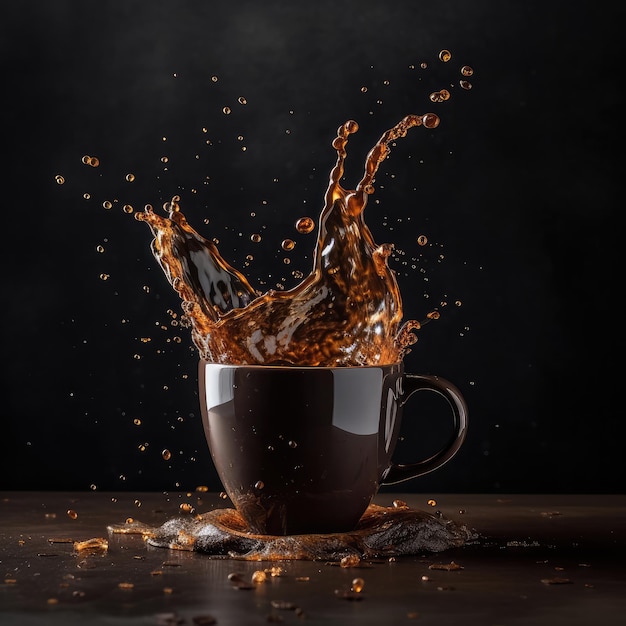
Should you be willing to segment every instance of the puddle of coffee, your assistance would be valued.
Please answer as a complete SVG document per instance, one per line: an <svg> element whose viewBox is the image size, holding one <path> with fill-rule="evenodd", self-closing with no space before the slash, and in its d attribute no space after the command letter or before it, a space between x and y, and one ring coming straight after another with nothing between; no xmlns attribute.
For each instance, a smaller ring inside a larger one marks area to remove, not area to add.
<svg viewBox="0 0 626 626"><path fill-rule="evenodd" d="M245 560L277 561L282 560L319 560L334 562L350 559L357 563L359 559L378 559L420 554L426 552L439 552L462 545L478 537L472 529L451 520L402 505L387 507L371 504L353 532L339 533L279 536L252 534L235 509L216 509L203 514L170 519L159 527L151 528L139 522L133 522L109 526L109 532L116 534L141 534L149 545L171 549L194 551L216 557L227 557Z"/></svg>

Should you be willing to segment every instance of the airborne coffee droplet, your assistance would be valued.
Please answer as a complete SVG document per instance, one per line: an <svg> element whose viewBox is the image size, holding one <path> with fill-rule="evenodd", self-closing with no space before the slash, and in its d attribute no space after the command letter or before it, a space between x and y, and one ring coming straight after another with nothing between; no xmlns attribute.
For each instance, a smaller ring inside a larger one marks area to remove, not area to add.
<svg viewBox="0 0 626 626"><path fill-rule="evenodd" d="M315 227L315 223L313 219L309 217L301 217L296 223L296 229L299 233L303 234L307 234L311 232Z"/></svg>

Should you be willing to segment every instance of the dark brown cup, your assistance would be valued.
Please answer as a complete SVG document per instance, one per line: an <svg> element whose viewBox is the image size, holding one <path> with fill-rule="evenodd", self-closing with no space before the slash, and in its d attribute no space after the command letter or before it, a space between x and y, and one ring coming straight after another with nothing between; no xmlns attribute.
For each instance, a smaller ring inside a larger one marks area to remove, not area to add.
<svg viewBox="0 0 626 626"><path fill-rule="evenodd" d="M252 532L273 535L343 532L353 530L380 486L415 478L438 468L454 456L465 438L467 421L467 406L458 388L440 377L404 373L402 364L374 367L310 367L228 366L201 361L199 368L200 399L204 428L213 461L226 492ZM422 390L434 392L449 402L453 424L451 437L445 446L429 458L408 464L395 464L392 459L400 428L403 407L411 395Z"/></svg>

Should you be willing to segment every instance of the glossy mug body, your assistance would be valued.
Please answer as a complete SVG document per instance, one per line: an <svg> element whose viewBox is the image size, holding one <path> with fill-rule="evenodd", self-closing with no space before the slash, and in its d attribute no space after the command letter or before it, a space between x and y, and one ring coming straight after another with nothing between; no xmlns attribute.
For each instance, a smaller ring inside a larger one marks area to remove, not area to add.
<svg viewBox="0 0 626 626"><path fill-rule="evenodd" d="M376 367L315 367L229 366L201 361L199 369L200 398L204 429L213 461L226 492L252 532L275 535L344 532L354 528L381 485L403 481L429 472L441 466L457 452L466 435L467 407L458 389L439 377L404 374L402 364ZM406 465L393 464L392 457L400 430L404 404L413 393L422 390L433 391L447 400L450 406L453 425L449 442L430 458Z"/></svg>

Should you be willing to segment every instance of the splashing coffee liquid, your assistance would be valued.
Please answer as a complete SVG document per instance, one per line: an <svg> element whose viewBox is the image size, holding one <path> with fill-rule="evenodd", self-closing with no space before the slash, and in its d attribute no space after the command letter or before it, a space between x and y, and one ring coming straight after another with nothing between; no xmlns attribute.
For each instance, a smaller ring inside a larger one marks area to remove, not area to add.
<svg viewBox="0 0 626 626"><path fill-rule="evenodd" d="M376 245L363 216L378 168L389 152L389 143L405 135L411 127L422 126L431 129L439 125L439 117L431 112L423 115L409 115L383 134L367 156L363 176L352 191L341 186L349 136L358 130L358 124L351 120L340 126L332 145L337 153L319 222L318 238L312 272L296 287L287 291L269 291L261 296L250 284L244 275L225 261L214 244L201 236L188 224L180 209L177 196L165 205L169 217L158 216L149 205L136 218L149 224L155 237L152 250L168 279L183 301L183 308L192 328L192 339L202 359L230 365L371 366L398 363L416 340L413 331L419 328L419 321L408 321L402 325L402 302L397 282L387 260L393 249L392 244Z"/></svg>

